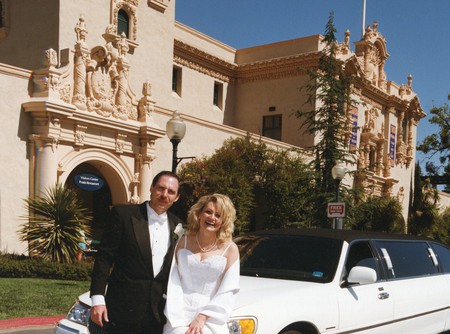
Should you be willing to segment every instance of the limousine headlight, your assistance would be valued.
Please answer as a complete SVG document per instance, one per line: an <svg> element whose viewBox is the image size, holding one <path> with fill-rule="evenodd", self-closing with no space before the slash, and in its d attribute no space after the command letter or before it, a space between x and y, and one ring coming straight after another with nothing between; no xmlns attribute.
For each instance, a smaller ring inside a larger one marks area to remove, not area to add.
<svg viewBox="0 0 450 334"><path fill-rule="evenodd" d="M68 313L66 319L70 320L77 323L87 326L90 315L90 308L86 305L85 304L78 301L71 307L71 308Z"/></svg>
<svg viewBox="0 0 450 334"><path fill-rule="evenodd" d="M233 318L228 321L228 325L229 333L232 334L252 334L256 333L256 328L257 322L255 318L251 317L246 317L248 318Z"/></svg>

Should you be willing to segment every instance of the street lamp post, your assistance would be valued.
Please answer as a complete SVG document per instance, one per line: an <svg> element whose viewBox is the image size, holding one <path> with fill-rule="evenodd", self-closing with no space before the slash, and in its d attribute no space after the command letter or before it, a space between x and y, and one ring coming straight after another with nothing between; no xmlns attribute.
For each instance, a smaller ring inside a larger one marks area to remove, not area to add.
<svg viewBox="0 0 450 334"><path fill-rule="evenodd" d="M333 178L336 182L336 203L340 202L339 201L339 193L340 183L344 177L346 172L346 168L344 164L343 164L339 162L332 168L332 176ZM335 229L342 229L343 225L342 222L342 218L335 218Z"/></svg>
<svg viewBox="0 0 450 334"><path fill-rule="evenodd" d="M177 151L178 145L185 136L186 129L186 125L179 115L178 111L174 111L171 119L166 123L166 129L167 135L171 142L173 146L172 163L172 172L175 173L180 160L177 156Z"/></svg>

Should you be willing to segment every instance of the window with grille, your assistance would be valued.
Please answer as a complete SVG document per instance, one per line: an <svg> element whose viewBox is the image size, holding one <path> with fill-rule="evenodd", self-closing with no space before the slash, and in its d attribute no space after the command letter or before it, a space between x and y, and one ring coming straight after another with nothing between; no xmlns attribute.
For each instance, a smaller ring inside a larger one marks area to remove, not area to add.
<svg viewBox="0 0 450 334"><path fill-rule="evenodd" d="M281 141L282 119L282 115L272 115L268 116L264 116L263 119L263 136L277 140Z"/></svg>

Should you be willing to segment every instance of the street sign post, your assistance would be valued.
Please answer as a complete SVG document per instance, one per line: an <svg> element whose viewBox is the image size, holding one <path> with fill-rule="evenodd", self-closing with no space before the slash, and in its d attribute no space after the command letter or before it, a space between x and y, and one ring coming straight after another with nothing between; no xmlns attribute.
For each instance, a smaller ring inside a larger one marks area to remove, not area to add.
<svg viewBox="0 0 450 334"><path fill-rule="evenodd" d="M327 217L330 218L344 218L346 215L346 210L345 203L339 203L333 202L335 203L328 203L327 213Z"/></svg>

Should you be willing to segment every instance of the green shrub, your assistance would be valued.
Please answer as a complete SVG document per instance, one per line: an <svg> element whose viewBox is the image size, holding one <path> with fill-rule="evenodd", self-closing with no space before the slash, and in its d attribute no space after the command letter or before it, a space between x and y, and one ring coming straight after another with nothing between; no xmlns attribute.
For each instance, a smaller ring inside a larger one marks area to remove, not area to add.
<svg viewBox="0 0 450 334"><path fill-rule="evenodd" d="M90 280L93 262L67 263L51 262L36 258L32 258L21 255L1 254L0 257L0 277L7 278L40 278L64 280L86 281Z"/></svg>

